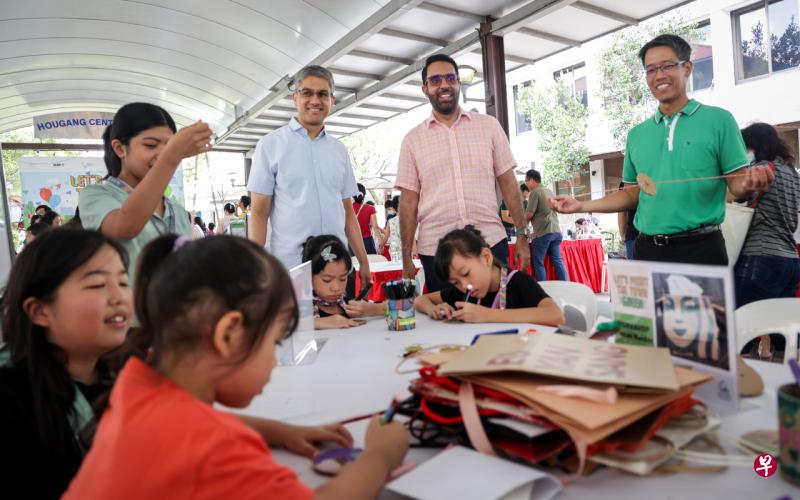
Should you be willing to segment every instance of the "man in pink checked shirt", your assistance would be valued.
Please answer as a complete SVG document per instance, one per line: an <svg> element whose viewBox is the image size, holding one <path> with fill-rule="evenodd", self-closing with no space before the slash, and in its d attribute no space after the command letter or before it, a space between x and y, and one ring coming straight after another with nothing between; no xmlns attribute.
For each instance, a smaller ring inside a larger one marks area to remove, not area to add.
<svg viewBox="0 0 800 500"><path fill-rule="evenodd" d="M514 174L516 165L506 135L495 117L464 111L459 107L460 83L457 63L447 55L437 54L428 58L422 71L423 91L433 106L432 116L405 135L401 148L395 187L401 191L399 212L404 276L412 279L417 273L412 261L412 249L416 227L419 222L418 251L425 274L425 281L429 292L438 291L445 285L433 272L433 260L438 242L447 232L471 224L481 231L496 258L505 263L508 259L508 246L505 230L501 222L495 187L498 184L517 231L516 261L528 263L530 259L526 221L523 214L521 197Z"/></svg>

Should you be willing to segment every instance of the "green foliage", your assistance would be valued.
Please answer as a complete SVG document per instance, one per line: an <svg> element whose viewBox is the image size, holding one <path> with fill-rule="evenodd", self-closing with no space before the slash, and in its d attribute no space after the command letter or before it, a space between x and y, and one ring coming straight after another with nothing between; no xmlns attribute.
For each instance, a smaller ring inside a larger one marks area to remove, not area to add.
<svg viewBox="0 0 800 500"><path fill-rule="evenodd" d="M554 84L520 87L518 97L520 111L530 115L532 125L538 137L537 149L545 155L542 170L543 182L547 184L571 179L589 160L589 150L586 143L587 109L572 93L563 80L557 80Z"/></svg>
<svg viewBox="0 0 800 500"><path fill-rule="evenodd" d="M774 34L771 35L771 42L773 71L777 71L793 67L800 65L800 31L793 15L789 24L780 37Z"/></svg>
<svg viewBox="0 0 800 500"><path fill-rule="evenodd" d="M674 34L682 37L691 43L701 38L701 33L696 24L687 24L683 18L682 14L678 13L672 17L662 18L656 22L644 24L619 31L612 35L607 46L601 52L599 58L599 94L602 109L611 131L616 147L623 149L629 130L652 114L657 105L648 88L643 69L638 53L641 47L651 39L661 34Z"/></svg>
<svg viewBox="0 0 800 500"><path fill-rule="evenodd" d="M397 138L397 131L392 129L392 125L387 121L346 136L341 139L349 151L356 179L378 174L396 163L399 156L400 142Z"/></svg>

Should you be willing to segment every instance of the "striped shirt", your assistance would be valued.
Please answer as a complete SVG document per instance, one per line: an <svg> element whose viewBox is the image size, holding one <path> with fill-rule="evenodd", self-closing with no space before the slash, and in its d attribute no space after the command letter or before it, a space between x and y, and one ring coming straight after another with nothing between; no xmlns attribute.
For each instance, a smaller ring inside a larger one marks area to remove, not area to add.
<svg viewBox="0 0 800 500"><path fill-rule="evenodd" d="M797 258L797 251L793 234L798 225L798 211L800 204L800 175L794 167L783 164L775 163L775 182L759 199L741 254L751 256L769 256L789 258Z"/></svg>
<svg viewBox="0 0 800 500"><path fill-rule="evenodd" d="M419 227L418 252L422 255L434 255L439 240L452 230L473 224L491 247L507 237L499 215L499 208L495 179L516 166L507 138L497 120L491 116L460 110L456 122L449 128L436 120L433 115L408 133L402 142L395 188L411 190L419 194L418 217Z"/></svg>

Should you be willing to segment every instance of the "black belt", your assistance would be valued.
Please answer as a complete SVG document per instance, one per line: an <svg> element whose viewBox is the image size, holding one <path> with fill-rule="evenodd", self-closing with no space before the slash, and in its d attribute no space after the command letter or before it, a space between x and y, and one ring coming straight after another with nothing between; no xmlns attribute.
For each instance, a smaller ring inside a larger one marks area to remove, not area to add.
<svg viewBox="0 0 800 500"><path fill-rule="evenodd" d="M651 242L658 246L667 246L673 243L677 243L682 240L695 236L703 235L713 233L720 230L718 225L705 225L694 229L672 234L666 234L650 235L640 232L639 237Z"/></svg>

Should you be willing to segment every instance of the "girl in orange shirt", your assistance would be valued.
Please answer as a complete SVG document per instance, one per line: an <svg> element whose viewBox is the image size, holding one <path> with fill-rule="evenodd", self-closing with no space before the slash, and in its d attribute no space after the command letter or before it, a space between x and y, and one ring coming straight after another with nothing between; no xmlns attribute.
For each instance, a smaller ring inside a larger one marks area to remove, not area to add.
<svg viewBox="0 0 800 500"><path fill-rule="evenodd" d="M340 434L343 445L353 443L343 426L320 429L298 427L262 420L261 436L236 417L213 409L213 402L235 408L246 408L267 382L275 362L275 345L293 332L299 314L288 274L277 260L251 241L226 235L193 241L167 234L151 242L142 252L137 276L136 311L146 343L153 346L149 362L131 358L117 379L90 451L64 499L118 498L309 498L314 497L375 498L392 470L400 464L408 446L408 435L400 423L381 425L376 416L367 431L365 452L335 478L315 491L302 484L293 471L276 463L263 440L309 454L320 430Z"/></svg>

